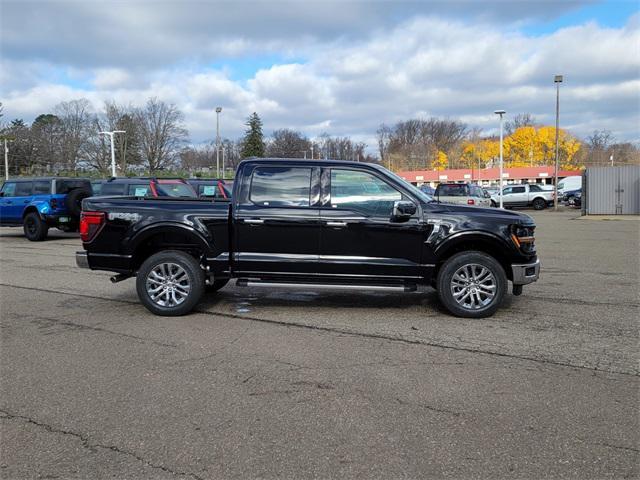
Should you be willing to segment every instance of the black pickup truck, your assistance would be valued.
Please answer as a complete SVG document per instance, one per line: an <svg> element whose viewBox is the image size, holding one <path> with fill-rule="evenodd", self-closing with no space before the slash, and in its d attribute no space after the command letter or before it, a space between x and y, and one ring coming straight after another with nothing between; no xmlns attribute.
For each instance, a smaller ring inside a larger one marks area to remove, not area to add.
<svg viewBox="0 0 640 480"><path fill-rule="evenodd" d="M456 316L478 318L492 315L501 303L511 280L513 294L520 295L523 285L538 280L539 264L534 245L534 222L529 216L509 211L438 203L394 174L378 165L327 160L249 159L239 164L230 202L201 199L119 197L84 199L80 230L84 249L76 254L79 267L116 272L113 282L135 276L139 299L152 312L159 315L184 315L194 308L205 291L217 291L235 277L239 286L295 286L307 288L350 288L356 290L416 290L419 283L433 286L445 307Z"/></svg>

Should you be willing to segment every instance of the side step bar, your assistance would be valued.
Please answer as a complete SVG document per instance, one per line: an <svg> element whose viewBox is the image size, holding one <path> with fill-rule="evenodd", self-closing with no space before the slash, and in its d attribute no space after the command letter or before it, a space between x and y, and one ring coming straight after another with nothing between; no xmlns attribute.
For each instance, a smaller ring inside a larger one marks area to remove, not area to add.
<svg viewBox="0 0 640 480"><path fill-rule="evenodd" d="M393 285L344 284L308 283L293 283L279 282L261 281L245 279L241 278L237 280L236 285L242 287L265 287L288 288L323 289L341 289L367 291L385 291L408 292L415 292L417 289L417 284Z"/></svg>

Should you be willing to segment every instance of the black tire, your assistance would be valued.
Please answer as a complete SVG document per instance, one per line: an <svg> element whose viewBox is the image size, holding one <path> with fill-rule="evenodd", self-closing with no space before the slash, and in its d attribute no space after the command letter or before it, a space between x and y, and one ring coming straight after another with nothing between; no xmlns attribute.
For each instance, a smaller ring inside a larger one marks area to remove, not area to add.
<svg viewBox="0 0 640 480"><path fill-rule="evenodd" d="M136 288L141 303L152 313L162 316L180 316L189 313L198 303L203 295L205 283L204 272L196 259L188 254L175 250L169 250L154 254L143 263L136 275ZM159 287L161 292L153 299L149 290ZM161 277L165 277L170 283L162 284Z"/></svg>
<svg viewBox="0 0 640 480"><path fill-rule="evenodd" d="M536 210L540 210L545 209L547 205L545 200L542 198L535 198L532 204L534 209Z"/></svg>
<svg viewBox="0 0 640 480"><path fill-rule="evenodd" d="M42 241L46 239L48 232L48 228L47 224L43 221L37 213L31 212L26 215L24 219L23 224L24 233L27 239L31 241Z"/></svg>
<svg viewBox="0 0 640 480"><path fill-rule="evenodd" d="M75 217L79 217L83 208L81 204L83 199L91 196L92 192L85 188L77 188L72 190L66 195L65 200L65 205L70 214Z"/></svg>
<svg viewBox="0 0 640 480"><path fill-rule="evenodd" d="M208 285L210 284L205 285L205 291L208 293L214 293L223 288L228 284L229 280L230 279L221 279L219 280L214 280L213 284Z"/></svg>
<svg viewBox="0 0 640 480"><path fill-rule="evenodd" d="M438 297L447 310L455 316L466 318L483 318L493 315L500 306L508 287L508 281L504 269L496 259L485 253L477 251L470 251L456 254L445 261L438 273L437 284ZM454 276L462 270L466 272L471 265L472 271L471 277L476 276L481 279L485 275L479 267L483 268L491 274L491 278L487 275L483 281L473 283L472 278L469 286L461 285L460 278L457 274L455 281ZM491 290L495 292L491 298L485 292ZM454 291L459 294L462 303L455 298ZM480 297L484 295L484 300Z"/></svg>

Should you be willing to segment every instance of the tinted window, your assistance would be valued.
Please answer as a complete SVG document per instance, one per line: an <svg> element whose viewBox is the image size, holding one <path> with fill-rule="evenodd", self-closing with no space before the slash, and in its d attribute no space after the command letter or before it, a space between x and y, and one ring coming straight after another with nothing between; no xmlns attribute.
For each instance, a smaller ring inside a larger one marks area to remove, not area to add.
<svg viewBox="0 0 640 480"><path fill-rule="evenodd" d="M512 187L508 187L503 189L503 195L505 195L513 193L512 191Z"/></svg>
<svg viewBox="0 0 640 480"><path fill-rule="evenodd" d="M32 194L32 182L20 182L16 184L16 188L15 195L16 197L25 196L31 196Z"/></svg>
<svg viewBox="0 0 640 480"><path fill-rule="evenodd" d="M79 188L83 188L90 189L90 185L89 181L85 180L76 180L65 179L61 180L56 180L56 194L67 194L73 189Z"/></svg>
<svg viewBox="0 0 640 480"><path fill-rule="evenodd" d="M181 197L185 197L192 198L197 197L195 190L190 186L184 183L177 183L160 183L156 184L156 189L158 196Z"/></svg>
<svg viewBox="0 0 640 480"><path fill-rule="evenodd" d="M538 192L542 191L541 187L540 187L536 185L530 185L529 188L531 192Z"/></svg>
<svg viewBox="0 0 640 480"><path fill-rule="evenodd" d="M470 194L471 196L483 198L484 197L484 193L482 189L480 187L474 186L470 186Z"/></svg>
<svg viewBox="0 0 640 480"><path fill-rule="evenodd" d="M512 193L525 193L526 189L524 186L520 186L522 187L512 187Z"/></svg>
<svg viewBox="0 0 640 480"><path fill-rule="evenodd" d="M92 183L92 191L94 195L100 195L101 193L102 187L102 183L100 182L96 182L98 183Z"/></svg>
<svg viewBox="0 0 640 480"><path fill-rule="evenodd" d="M15 196L16 184L15 182L9 182L4 184L2 188L2 191L5 197L11 197Z"/></svg>
<svg viewBox="0 0 640 480"><path fill-rule="evenodd" d="M33 194L36 195L49 194L50 192L50 188L51 182L49 181L35 181L33 184Z"/></svg>
<svg viewBox="0 0 640 480"><path fill-rule="evenodd" d="M130 184L129 187L129 195L131 195L141 197L150 196L150 188L149 184Z"/></svg>
<svg viewBox="0 0 640 480"><path fill-rule="evenodd" d="M398 191L376 176L363 172L332 169L331 174L331 207L347 209L357 211L367 215L376 216L392 216L394 202L402 199L402 195Z"/></svg>
<svg viewBox="0 0 640 480"><path fill-rule="evenodd" d="M100 195L125 195L125 189L126 185L121 183L120 184L110 183L106 183L102 185Z"/></svg>
<svg viewBox="0 0 640 480"><path fill-rule="evenodd" d="M444 185L438 185L436 192L437 196L467 196L468 194L467 186L463 184L456 185L454 184L450 184Z"/></svg>
<svg viewBox="0 0 640 480"><path fill-rule="evenodd" d="M309 206L310 187L311 179L311 168L257 167L253 172L250 193L250 200L258 205L267 206Z"/></svg>

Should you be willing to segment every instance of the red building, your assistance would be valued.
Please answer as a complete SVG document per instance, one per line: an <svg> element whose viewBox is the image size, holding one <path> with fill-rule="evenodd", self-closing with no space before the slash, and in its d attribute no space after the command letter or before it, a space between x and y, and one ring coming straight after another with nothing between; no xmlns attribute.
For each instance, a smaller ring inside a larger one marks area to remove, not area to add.
<svg viewBox="0 0 640 480"><path fill-rule="evenodd" d="M435 171L431 170L406 171L398 172L398 175L408 181L419 186L425 183L435 185L442 182L464 182L477 183L486 186L493 185L497 185L499 181L499 168L489 168L487 169L456 169ZM507 168L503 168L503 176L505 183L510 184L517 183L538 183L553 184L554 167L546 166L541 167L529 167ZM583 174L581 170L559 170L558 175L560 179L570 176L579 175Z"/></svg>

